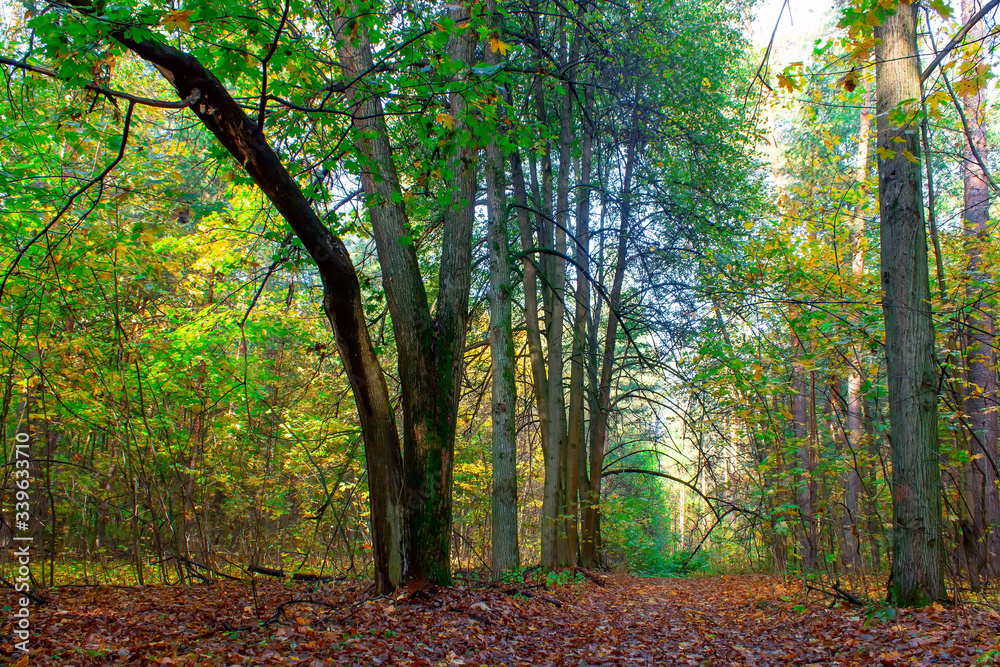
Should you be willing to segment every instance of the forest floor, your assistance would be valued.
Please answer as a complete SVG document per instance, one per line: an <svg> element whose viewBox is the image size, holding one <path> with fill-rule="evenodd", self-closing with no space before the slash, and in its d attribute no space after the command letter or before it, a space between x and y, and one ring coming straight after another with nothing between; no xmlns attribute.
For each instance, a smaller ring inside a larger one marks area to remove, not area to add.
<svg viewBox="0 0 1000 667"><path fill-rule="evenodd" d="M234 583L189 587L68 587L47 591L48 604L31 608L31 660L11 654L11 590L0 594L6 615L0 661L16 665L311 665L856 665L989 664L1000 647L1000 614L985 606L934 607L912 612L854 606L814 592L807 596L799 583L772 576L738 576L671 579L594 575L589 579L549 589L543 584L498 584L403 592L395 597L369 599L362 584L340 583L319 586L268 581L258 583L256 602L250 585Z"/></svg>

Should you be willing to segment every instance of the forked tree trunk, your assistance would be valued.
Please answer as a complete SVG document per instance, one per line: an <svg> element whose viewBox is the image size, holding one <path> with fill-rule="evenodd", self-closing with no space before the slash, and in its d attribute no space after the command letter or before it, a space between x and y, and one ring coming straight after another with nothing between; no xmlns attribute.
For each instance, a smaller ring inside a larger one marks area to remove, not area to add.
<svg viewBox="0 0 1000 667"><path fill-rule="evenodd" d="M890 603L901 606L919 606L945 598L937 420L937 374L934 367L934 340L919 168L919 134L913 122L916 112L901 107L902 103L920 99L920 73L916 56L917 5L901 5L876 29L877 145L883 150L879 159L879 192L881 227L881 266L892 450L893 558L889 594Z"/></svg>
<svg viewBox="0 0 1000 667"><path fill-rule="evenodd" d="M397 347L404 421L403 456L410 552L409 562L413 578L441 584L451 584L450 558L452 514L453 457L471 275L471 236L476 182L474 153L470 147L453 143L449 166L454 178L449 204L445 207L436 312L432 316L414 245L412 236L379 96L355 90L354 124L358 131L354 142L367 160L368 168L361 175L366 196ZM341 65L348 80L374 69L371 48L365 28L340 18L340 29L356 30L357 36L342 41ZM461 62L470 62L476 33L465 25L449 42L449 56ZM457 139L464 128L465 99L455 92L450 97L450 112L455 121L453 137ZM453 9L450 16L460 25L468 20L463 9Z"/></svg>

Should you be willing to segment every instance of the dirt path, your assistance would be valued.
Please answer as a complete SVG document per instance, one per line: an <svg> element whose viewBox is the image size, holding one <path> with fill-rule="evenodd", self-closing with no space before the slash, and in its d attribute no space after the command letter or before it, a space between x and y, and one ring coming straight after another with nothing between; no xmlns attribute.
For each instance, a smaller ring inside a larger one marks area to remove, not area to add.
<svg viewBox="0 0 1000 667"><path fill-rule="evenodd" d="M842 665L977 664L977 658L987 659L1000 631L1000 613L985 609L935 607L889 620L872 619L866 629L867 611L857 607L829 608L830 599L804 598L800 590L773 577L753 576L682 579L644 579L615 574L601 586L589 581L548 589L536 584L425 590L367 601L363 585L308 586L266 582L257 586L258 614L250 586L239 584L183 588L67 588L48 593L51 603L33 610L30 665L335 665ZM18 656L12 655L10 607L13 595L6 591L0 599L8 614L0 657L15 665Z"/></svg>

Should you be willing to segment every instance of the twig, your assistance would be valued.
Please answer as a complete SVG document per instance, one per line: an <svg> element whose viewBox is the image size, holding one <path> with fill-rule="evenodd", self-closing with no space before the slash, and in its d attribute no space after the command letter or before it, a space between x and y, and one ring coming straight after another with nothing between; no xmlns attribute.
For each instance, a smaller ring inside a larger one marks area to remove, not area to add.
<svg viewBox="0 0 1000 667"><path fill-rule="evenodd" d="M122 160L125 154L135 103L130 101L125 117L121 143L117 156L98 176L88 182L70 196L64 205L59 211L17 254L0 282L0 302L2 299L4 290L9 279L21 260L34 243L48 233L51 229L71 207L76 199L96 184L102 181Z"/></svg>
<svg viewBox="0 0 1000 667"><path fill-rule="evenodd" d="M542 595L538 595L531 593L524 589L512 588L503 591L503 593L512 596L517 595L521 595L527 598L537 599L560 608L564 605L557 600Z"/></svg>
<svg viewBox="0 0 1000 667"><path fill-rule="evenodd" d="M29 591L20 591L15 587L16 586L0 575L0 583L10 588L20 595L26 597L37 604L46 604L50 601L47 599L33 594Z"/></svg>

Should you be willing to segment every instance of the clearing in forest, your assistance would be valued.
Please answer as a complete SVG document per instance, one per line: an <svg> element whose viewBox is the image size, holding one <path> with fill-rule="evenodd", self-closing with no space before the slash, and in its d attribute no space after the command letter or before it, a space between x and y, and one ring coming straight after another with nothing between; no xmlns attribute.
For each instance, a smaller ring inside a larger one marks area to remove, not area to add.
<svg viewBox="0 0 1000 667"><path fill-rule="evenodd" d="M988 664L993 656L1000 617L993 609L965 605L950 609L937 605L918 611L868 609L804 595L800 585L772 576L740 576L669 579L616 576L591 578L550 589L543 584L512 583L404 591L393 597L369 599L363 584L339 583L321 586L268 581L252 586L232 583L194 587L67 587L48 592L49 604L33 608L31 665L352 665L855 665ZM10 636L10 618L3 633Z"/></svg>

